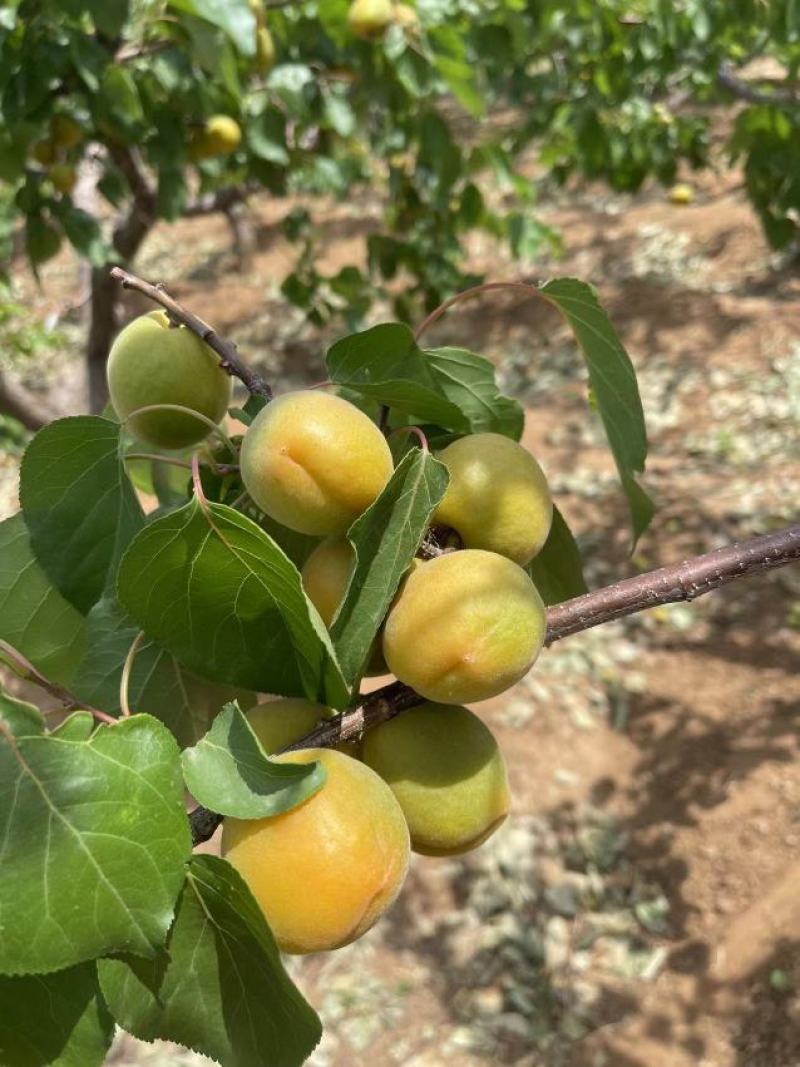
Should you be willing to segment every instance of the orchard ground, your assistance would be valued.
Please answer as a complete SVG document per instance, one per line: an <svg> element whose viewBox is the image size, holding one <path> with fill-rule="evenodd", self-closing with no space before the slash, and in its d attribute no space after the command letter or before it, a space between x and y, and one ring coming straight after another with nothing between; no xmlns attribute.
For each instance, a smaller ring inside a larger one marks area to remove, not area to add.
<svg viewBox="0 0 800 1067"><path fill-rule="evenodd" d="M664 608L570 638L543 654L533 673L512 692L479 708L497 735L510 764L514 816L487 846L458 862L416 858L408 886L388 918L348 950L290 963L292 972L323 1017L327 1032L312 1065L525 1065L531 1067L786 1067L800 1061L800 774L797 727L800 704L800 574L796 567L723 589L694 604ZM544 216L563 230L567 257L530 266L536 277L567 273L595 283L636 364L650 435L647 483L660 505L657 520L636 551L635 566L656 566L794 521L800 493L800 273L769 253L741 189L741 175L699 181L693 205L678 208L655 188L631 200L592 189L548 200ZM545 465L556 499L579 535L593 586L630 573L624 505L599 427L586 427L584 373L565 326L542 304L496 294L446 315L428 339L466 345L491 357L528 410L525 442ZM156 229L136 264L138 274L167 283L174 296L236 340L279 390L320 380L324 342L343 330L314 331L286 307L277 289L294 256L278 229L288 204L267 197L254 201L258 248L247 271L238 271L223 218L204 219ZM80 331L74 311L58 323L63 339L21 369L24 380L62 413L81 409ZM355 206L314 203L326 271L356 261L372 216L362 200ZM39 291L19 266L17 300L40 319L80 300L76 264L65 254L45 266ZM200 1058L166 1046L144 1046L126 1038L115 1046L108 1062L133 1065L200 1064ZM495 280L519 274L487 240L474 238L473 264ZM17 456L2 455L2 516L13 511ZM150 308L130 297L130 314Z"/></svg>

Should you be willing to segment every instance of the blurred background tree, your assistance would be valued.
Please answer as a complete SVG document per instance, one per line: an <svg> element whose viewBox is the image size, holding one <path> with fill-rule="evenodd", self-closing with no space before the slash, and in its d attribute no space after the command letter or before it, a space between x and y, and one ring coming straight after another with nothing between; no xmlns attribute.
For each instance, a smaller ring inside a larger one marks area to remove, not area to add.
<svg viewBox="0 0 800 1067"><path fill-rule="evenodd" d="M261 189L279 198L301 192L347 197L366 186L383 194L383 226L367 237L366 269L348 265L327 276L318 269L311 218L302 208L286 213L283 232L298 245L297 263L283 282L283 294L318 323L341 311L355 327L377 295L390 293L397 316L405 319L479 279L464 272L463 240L470 231L484 229L525 263L559 237L536 218L537 184L517 169L522 153L534 153L539 174L561 184L576 176L605 181L614 190L635 191L648 177L672 185L682 163L698 169L712 164L709 130L716 105L742 101L724 150L727 162L743 161L748 194L772 246L782 249L797 240L800 203L800 89L800 9L794 0L683 0L421 0L415 5L373 0L184 0L4 0L0 13L0 250L21 222L26 252L34 271L68 240L87 263L89 296L86 350L91 408L105 404L105 359L118 323L117 293L108 275L108 263L130 264L156 221L224 211L241 255L247 254L246 200ZM12 414L13 404L0 388L0 409Z"/></svg>

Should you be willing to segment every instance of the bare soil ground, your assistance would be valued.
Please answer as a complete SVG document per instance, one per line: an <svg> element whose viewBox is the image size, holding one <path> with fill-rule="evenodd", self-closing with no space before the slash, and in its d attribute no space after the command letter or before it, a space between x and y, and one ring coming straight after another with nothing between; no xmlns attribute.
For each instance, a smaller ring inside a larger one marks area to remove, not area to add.
<svg viewBox="0 0 800 1067"><path fill-rule="evenodd" d="M664 608L554 645L516 690L479 708L498 735L509 762L514 795L513 816L490 843L462 861L416 859L407 889L387 919L353 947L290 965L326 1023L326 1036L311 1061L315 1066L516 1064L525 1067L789 1067L800 1064L800 571L792 567L761 580L737 583L691 606ZM531 301L495 296L453 312L435 329L436 340L464 344L491 357L528 410L526 438L549 472L556 499L577 529L594 585L797 520L800 497L800 273L771 255L735 177L699 182L694 205L673 207L657 189L625 200L592 190L563 194L546 208L547 220L563 229L566 259L532 264L529 274L572 274L595 283L636 364L652 443L646 482L660 505L655 524L629 559L624 507L599 426L585 417L586 378L566 330L552 313ZM292 259L277 227L286 203L257 202L259 248L247 273L237 272L221 220L200 220L157 230L139 262L141 272L165 281L190 307L228 333L284 388L323 378L324 338L283 307L277 288ZM328 270L360 259L362 235L375 223L368 206L315 205ZM76 266L64 257L47 268L40 293L20 277L20 299L43 315L76 296ZM54 403L80 405L78 330L67 323ZM200 1064L194 1055L122 1039L108 1060L117 1064ZM495 279L519 274L486 240L473 241L473 264ZM13 507L14 456L8 456L5 508Z"/></svg>

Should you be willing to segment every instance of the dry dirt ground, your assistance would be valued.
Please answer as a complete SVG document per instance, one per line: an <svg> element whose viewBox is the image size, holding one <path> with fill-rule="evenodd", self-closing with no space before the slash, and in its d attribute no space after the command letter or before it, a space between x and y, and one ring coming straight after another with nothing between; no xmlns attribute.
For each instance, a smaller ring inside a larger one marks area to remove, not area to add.
<svg viewBox="0 0 800 1067"><path fill-rule="evenodd" d="M357 944L340 952L291 963L291 970L326 1022L326 1036L310 1062L318 1067L480 1065L547 1067L794 1067L800 1063L800 567L730 586L691 606L665 608L568 639L544 654L532 674L511 693L478 709L496 731L510 764L514 815L490 843L462 861L416 859L406 891L389 916ZM528 407L526 439L548 470L557 501L575 526L595 585L796 520L800 498L800 273L769 253L735 177L699 183L694 205L673 207L657 189L628 200L588 190L547 202L546 217L563 230L567 256L525 268L540 276L569 273L595 283L636 364L651 438L647 483L659 505L657 520L630 559L622 502L599 426L585 414L586 377L567 333L554 314L532 302L495 296L453 312L435 329L435 340L466 344L496 361L504 382ZM211 219L160 229L150 238L138 265L143 274L166 281L188 305L236 339L283 388L321 379L325 340L281 304L277 287L293 258L277 227L286 205L257 203L259 250L246 274L235 268L224 223ZM373 218L362 204L316 206L325 267L356 261ZM20 272L19 299L42 317L76 296L76 265L64 256L47 268L38 293ZM78 327L66 321L64 349L48 357L60 384L51 398L63 408L80 404ZM145 1046L122 1038L108 1060L119 1065L199 1064L200 1058L167 1046ZM476 266L494 278L512 277L520 271L478 238L470 249ZM13 505L14 456L6 456L6 510Z"/></svg>

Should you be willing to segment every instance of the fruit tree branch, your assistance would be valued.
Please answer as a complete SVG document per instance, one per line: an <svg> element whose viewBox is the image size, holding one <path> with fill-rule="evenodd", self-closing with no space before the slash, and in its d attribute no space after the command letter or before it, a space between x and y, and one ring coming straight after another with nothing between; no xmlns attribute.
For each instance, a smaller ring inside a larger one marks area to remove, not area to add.
<svg viewBox="0 0 800 1067"><path fill-rule="evenodd" d="M546 645L589 628L660 605L692 600L737 579L800 561L800 523L781 530L710 552L679 563L641 574L550 607L547 614ZM313 731L289 746L287 750L334 746L343 741L358 739L369 729L422 702L424 698L400 682L394 682L364 697L358 706L320 724ZM199 806L189 815L194 845L207 840L221 822L221 817Z"/></svg>
<svg viewBox="0 0 800 1067"><path fill-rule="evenodd" d="M789 106L800 104L800 97L790 88L779 87L769 91L762 90L745 80L738 77L727 67L721 67L717 74L717 83L737 98L758 105L772 106L777 105Z"/></svg>
<svg viewBox="0 0 800 1067"><path fill-rule="evenodd" d="M162 286L154 285L115 265L110 272L112 277L121 282L123 288L135 290L157 303L167 311L171 319L185 326L203 340L219 357L221 367L230 375L240 379L251 394L263 396L267 400L272 399L273 393L269 385L239 358L236 346L231 342L219 336L214 329L197 316L185 309L168 294Z"/></svg>

